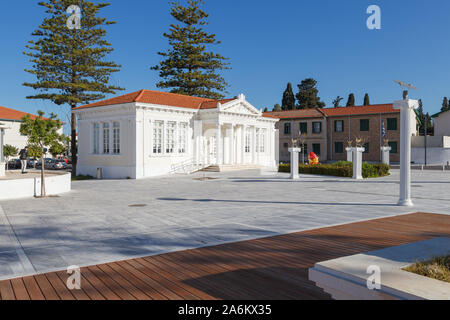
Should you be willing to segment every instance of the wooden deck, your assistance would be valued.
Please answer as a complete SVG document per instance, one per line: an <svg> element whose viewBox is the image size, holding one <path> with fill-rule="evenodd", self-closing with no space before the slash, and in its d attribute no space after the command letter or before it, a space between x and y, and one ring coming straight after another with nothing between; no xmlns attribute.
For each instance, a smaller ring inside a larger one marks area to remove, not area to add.
<svg viewBox="0 0 450 320"><path fill-rule="evenodd" d="M130 299L135 300L228 299L330 299L330 297L308 280L308 269L318 262L336 258L437 237L450 236L450 216L433 214L417 213L413 214L314 230L256 240L185 251L82 268L82 290L69 291L66 286L67 275L65 271L3 281L0 282L0 300L75 300L111 300Z"/></svg>

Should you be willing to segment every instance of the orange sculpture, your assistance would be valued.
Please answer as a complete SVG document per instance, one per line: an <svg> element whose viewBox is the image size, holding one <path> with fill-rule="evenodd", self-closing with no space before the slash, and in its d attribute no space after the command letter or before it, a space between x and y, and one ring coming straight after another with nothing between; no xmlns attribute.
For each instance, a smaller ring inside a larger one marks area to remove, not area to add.
<svg viewBox="0 0 450 320"><path fill-rule="evenodd" d="M314 152L310 152L309 155L309 165L318 165L319 163L319 158Z"/></svg>

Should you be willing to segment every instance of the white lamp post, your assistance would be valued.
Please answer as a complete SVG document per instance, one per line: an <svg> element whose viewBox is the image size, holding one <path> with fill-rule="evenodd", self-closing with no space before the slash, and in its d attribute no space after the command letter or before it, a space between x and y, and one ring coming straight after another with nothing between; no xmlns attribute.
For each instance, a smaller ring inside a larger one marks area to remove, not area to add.
<svg viewBox="0 0 450 320"><path fill-rule="evenodd" d="M407 91L404 91L404 100L394 101L394 108L401 110L401 137L400 156L401 160L400 175L400 198L398 204L400 206L413 206L411 198L411 139L412 131L411 131L413 115L413 110L417 109L419 105L417 100L408 99Z"/></svg>
<svg viewBox="0 0 450 320"><path fill-rule="evenodd" d="M291 158L290 167L291 174L290 178L293 180L295 180L299 179L299 153L301 152L301 148L294 147L288 149L291 154Z"/></svg>
<svg viewBox="0 0 450 320"><path fill-rule="evenodd" d="M4 135L5 129L9 128L7 126L2 123L0 123L0 176L5 176L5 165L6 165L3 152L4 142Z"/></svg>

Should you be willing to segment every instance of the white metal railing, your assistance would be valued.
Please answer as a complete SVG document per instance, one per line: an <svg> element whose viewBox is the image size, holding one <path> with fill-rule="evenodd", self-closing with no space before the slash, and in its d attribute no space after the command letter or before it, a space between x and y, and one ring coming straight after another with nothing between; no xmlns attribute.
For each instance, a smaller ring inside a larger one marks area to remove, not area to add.
<svg viewBox="0 0 450 320"><path fill-rule="evenodd" d="M191 174L206 168L210 165L208 164L200 162L202 161L197 161L194 159L189 159L182 162L175 164L172 165L171 174Z"/></svg>

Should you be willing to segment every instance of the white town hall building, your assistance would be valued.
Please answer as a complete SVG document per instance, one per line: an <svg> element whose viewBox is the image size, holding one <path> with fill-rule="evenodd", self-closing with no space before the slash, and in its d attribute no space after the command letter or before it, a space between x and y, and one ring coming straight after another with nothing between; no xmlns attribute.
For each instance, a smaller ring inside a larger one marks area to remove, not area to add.
<svg viewBox="0 0 450 320"><path fill-rule="evenodd" d="M254 167L267 167L276 168L278 149L278 133L275 128L276 118L264 114L249 103L243 94L234 99L216 100L148 90L135 92L73 109L78 118L78 155L77 174L96 176L98 169L102 170L103 177L111 179L124 178L137 179L175 173L189 173L202 168L212 167L219 170Z"/></svg>

